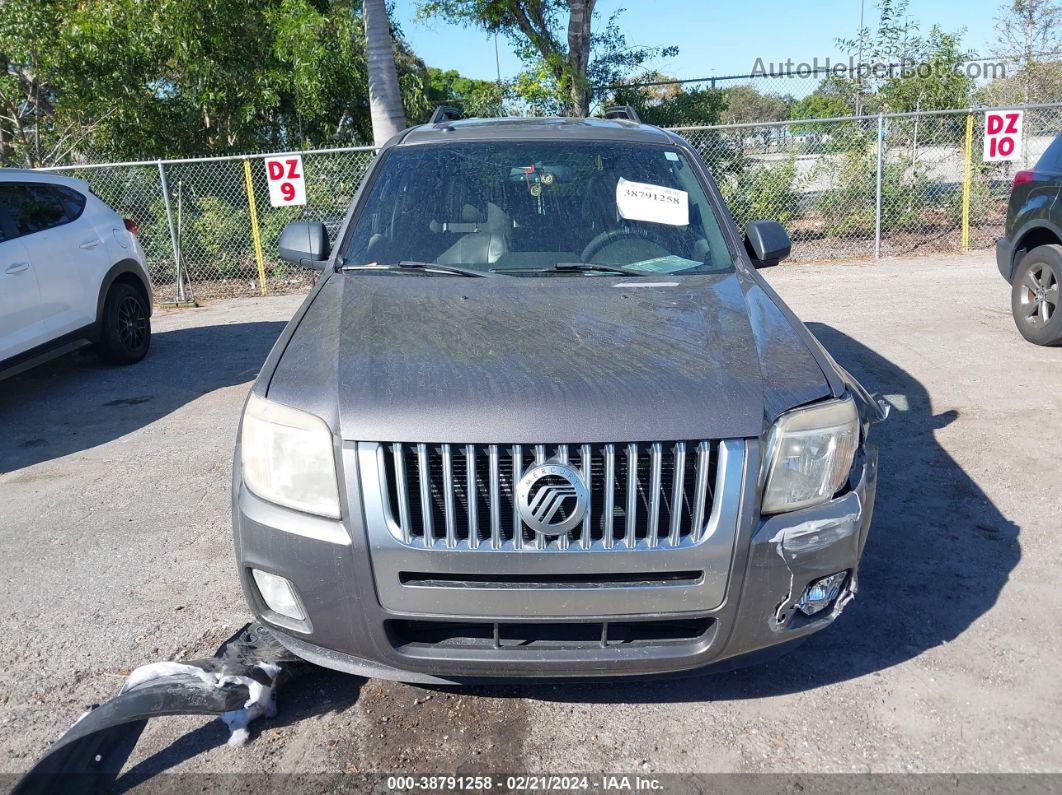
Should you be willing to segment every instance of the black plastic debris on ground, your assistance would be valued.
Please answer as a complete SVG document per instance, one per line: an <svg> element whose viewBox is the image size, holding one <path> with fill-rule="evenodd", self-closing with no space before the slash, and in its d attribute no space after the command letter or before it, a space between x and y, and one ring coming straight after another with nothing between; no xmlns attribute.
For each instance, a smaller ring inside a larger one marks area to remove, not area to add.
<svg viewBox="0 0 1062 795"><path fill-rule="evenodd" d="M247 724L261 715L273 715L277 687L303 665L259 623L248 624L219 647L213 658L143 666L133 671L119 695L85 713L15 786L13 793L54 793L60 791L92 792L110 790L140 738L148 720L162 716L194 714L219 715L233 732L230 741L238 744L247 738Z"/></svg>

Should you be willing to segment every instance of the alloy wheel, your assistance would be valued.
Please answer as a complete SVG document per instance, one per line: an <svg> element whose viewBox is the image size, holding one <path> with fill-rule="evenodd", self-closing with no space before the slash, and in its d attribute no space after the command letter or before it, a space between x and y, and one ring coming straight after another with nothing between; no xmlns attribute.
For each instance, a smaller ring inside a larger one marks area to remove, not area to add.
<svg viewBox="0 0 1062 795"><path fill-rule="evenodd" d="M132 296L126 296L119 304L117 310L118 333L122 344L129 350L137 350L142 346L147 336L147 317L141 302Z"/></svg>
<svg viewBox="0 0 1062 795"><path fill-rule="evenodd" d="M1020 297L1021 314L1025 321L1035 327L1041 327L1049 323L1058 307L1059 295L1059 284L1052 269L1045 263L1035 263L1029 269L1021 284Z"/></svg>

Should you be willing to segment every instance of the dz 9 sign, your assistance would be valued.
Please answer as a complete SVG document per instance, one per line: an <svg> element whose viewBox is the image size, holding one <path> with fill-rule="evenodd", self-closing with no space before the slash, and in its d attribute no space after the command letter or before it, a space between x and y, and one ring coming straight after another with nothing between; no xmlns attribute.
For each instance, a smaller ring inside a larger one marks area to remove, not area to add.
<svg viewBox="0 0 1062 795"><path fill-rule="evenodd" d="M1023 111L996 111L986 113L983 160L987 162L1009 161L1021 159L1023 115Z"/></svg>
<svg viewBox="0 0 1062 795"><path fill-rule="evenodd" d="M266 158L265 162L270 199L272 206L277 207L300 205L306 205L306 196L303 166L301 156L297 155L285 155L285 156Z"/></svg>

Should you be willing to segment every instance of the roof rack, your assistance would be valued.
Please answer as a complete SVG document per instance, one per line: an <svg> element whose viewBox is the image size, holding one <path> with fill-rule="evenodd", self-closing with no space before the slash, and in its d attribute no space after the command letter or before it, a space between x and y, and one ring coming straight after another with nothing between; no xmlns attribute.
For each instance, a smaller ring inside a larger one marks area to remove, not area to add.
<svg viewBox="0 0 1062 795"><path fill-rule="evenodd" d="M438 124L443 122L459 120L461 117L461 113L459 109L453 106L441 105L434 110L428 124Z"/></svg>
<svg viewBox="0 0 1062 795"><path fill-rule="evenodd" d="M605 119L621 119L628 120L635 123L640 123L640 119L637 113L631 105L617 105L604 108L604 115Z"/></svg>

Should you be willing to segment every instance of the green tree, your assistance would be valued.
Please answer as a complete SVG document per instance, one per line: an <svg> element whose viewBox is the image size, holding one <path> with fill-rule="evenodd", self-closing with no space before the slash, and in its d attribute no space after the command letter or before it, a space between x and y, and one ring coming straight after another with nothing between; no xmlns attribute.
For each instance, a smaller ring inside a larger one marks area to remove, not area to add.
<svg viewBox="0 0 1062 795"><path fill-rule="evenodd" d="M594 97L644 64L650 56L677 54L677 47L655 48L629 46L618 24L619 12L614 13L599 34L591 33L596 0L418 0L418 14L423 17L437 16L454 23L476 27L488 33L505 35L511 42L525 67L511 85L515 94L525 101L533 112L588 116Z"/></svg>
<svg viewBox="0 0 1062 795"><path fill-rule="evenodd" d="M911 45L912 59L903 65L901 74L887 79L881 87L879 93L882 106L888 112L913 112L921 110L945 110L968 107L975 84L962 67L974 54L961 48L962 30L948 35L935 25L926 38L915 37Z"/></svg>
<svg viewBox="0 0 1062 795"><path fill-rule="evenodd" d="M1057 56L1062 47L1062 5L1056 0L1009 0L1001 8L996 21L997 43L994 54L1003 61L1013 73L1008 76L999 76L986 87L985 98L992 104L1043 102L1055 101L1062 93L1062 67Z"/></svg>
<svg viewBox="0 0 1062 795"><path fill-rule="evenodd" d="M466 116L498 116L503 115L502 103L504 90L497 82L464 77L456 70L443 70L428 66L428 98L432 106L445 105L458 105Z"/></svg>
<svg viewBox="0 0 1062 795"><path fill-rule="evenodd" d="M832 77L825 79L815 93L795 103L790 110L791 118L803 122L789 126L790 132L798 136L806 136L813 146L806 146L806 152L820 149L830 152L863 147L866 142L866 135L859 122L830 122L816 123L803 120L839 118L850 116L854 114L853 98L842 90L838 90L838 78Z"/></svg>
<svg viewBox="0 0 1062 795"><path fill-rule="evenodd" d="M742 228L751 220L775 220L787 226L800 214L800 181L797 176L796 163L792 156L777 165L762 164L745 169L719 184L736 223Z"/></svg>
<svg viewBox="0 0 1062 795"><path fill-rule="evenodd" d="M122 0L3 0L0 30L0 162L9 165L42 165L72 160L188 156L371 141L365 37L358 0ZM427 75L423 65L399 37L393 49L407 115L419 117L427 106Z"/></svg>
<svg viewBox="0 0 1062 795"><path fill-rule="evenodd" d="M674 83L666 83L662 85L640 85L623 86L614 92L612 99L614 103L632 106L644 122L664 127L688 125L717 125L727 105L724 96L720 90L696 87L687 87ZM659 73L648 73L637 82L646 83L666 81L667 77Z"/></svg>
<svg viewBox="0 0 1062 795"><path fill-rule="evenodd" d="M833 118L843 117L852 115L853 107L840 96L816 92L795 103L790 110L790 116L794 120ZM794 131L796 131L802 125L794 125Z"/></svg>
<svg viewBox="0 0 1062 795"><path fill-rule="evenodd" d="M789 118L789 109L793 99L770 94L762 94L756 87L749 85L741 85L723 90L726 108L722 115L723 123L730 124L752 123L784 120Z"/></svg>
<svg viewBox="0 0 1062 795"><path fill-rule="evenodd" d="M0 165L53 160L82 144L87 133L107 112L107 107L97 108L93 116L87 117L57 112L56 103L57 95L56 74L62 71L64 58L58 23L62 10L59 3L34 0L4 0L0 17Z"/></svg>
<svg viewBox="0 0 1062 795"><path fill-rule="evenodd" d="M930 107L919 102L928 102L934 107L951 102L958 102L948 107L964 107L972 85L964 73L947 74L950 70L972 57L972 53L961 50L965 28L948 34L935 25L927 38L919 35L919 23L908 16L908 0L878 0L878 22L876 28L863 27L853 39L837 38L836 44L858 60L857 73L848 75L858 114L880 110L893 111L900 107L913 110L917 107ZM941 85L935 89L932 84L936 79ZM925 74L919 74L919 66Z"/></svg>

